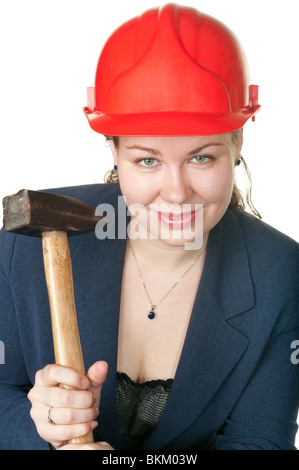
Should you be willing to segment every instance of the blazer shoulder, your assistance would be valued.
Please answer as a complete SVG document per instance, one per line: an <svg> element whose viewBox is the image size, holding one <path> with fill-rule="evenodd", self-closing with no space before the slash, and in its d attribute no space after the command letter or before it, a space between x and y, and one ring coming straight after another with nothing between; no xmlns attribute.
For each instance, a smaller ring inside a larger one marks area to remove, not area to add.
<svg viewBox="0 0 299 470"><path fill-rule="evenodd" d="M279 248L284 249L288 248L296 254L299 255L299 243L292 238L255 216L244 211L238 210L232 210L231 212L238 221L246 237L251 239L255 241L257 245L261 245L265 249L270 243L270 246L275 245Z"/></svg>
<svg viewBox="0 0 299 470"><path fill-rule="evenodd" d="M284 286L289 282L298 290L299 276L299 244L292 238L254 216L244 211L234 210L232 213L237 220L241 228L246 244L251 265L255 268L256 272L267 274L270 277L274 275L277 283L280 280Z"/></svg>

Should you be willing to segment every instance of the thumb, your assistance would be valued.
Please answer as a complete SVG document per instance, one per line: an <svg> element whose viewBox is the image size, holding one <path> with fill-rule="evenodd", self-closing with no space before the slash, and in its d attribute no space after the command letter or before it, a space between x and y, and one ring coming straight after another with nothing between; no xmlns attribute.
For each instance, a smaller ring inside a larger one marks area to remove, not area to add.
<svg viewBox="0 0 299 470"><path fill-rule="evenodd" d="M108 364L104 361L98 361L91 366L88 371L86 375L89 380L91 385L90 384L89 390L92 391L95 396L94 406L97 407L99 406L102 386L106 380L107 375L108 371Z"/></svg>

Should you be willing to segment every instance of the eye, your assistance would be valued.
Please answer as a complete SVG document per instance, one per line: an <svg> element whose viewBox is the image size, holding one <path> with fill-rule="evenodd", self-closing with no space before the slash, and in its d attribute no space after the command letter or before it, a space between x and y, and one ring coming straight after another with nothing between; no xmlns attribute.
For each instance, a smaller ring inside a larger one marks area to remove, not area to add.
<svg viewBox="0 0 299 470"><path fill-rule="evenodd" d="M152 158L147 158L143 159L138 161L138 162L141 166L150 167L155 166L156 162L157 163L156 159Z"/></svg>
<svg viewBox="0 0 299 470"><path fill-rule="evenodd" d="M204 164L208 162L208 161L215 160L215 158L209 155L197 155L199 156L195 156L189 161L192 163Z"/></svg>

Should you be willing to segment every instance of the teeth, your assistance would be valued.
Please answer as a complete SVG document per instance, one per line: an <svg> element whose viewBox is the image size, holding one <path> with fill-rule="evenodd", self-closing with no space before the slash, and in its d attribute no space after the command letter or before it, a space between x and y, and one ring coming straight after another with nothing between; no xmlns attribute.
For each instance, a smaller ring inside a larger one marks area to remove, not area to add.
<svg viewBox="0 0 299 470"><path fill-rule="evenodd" d="M176 220L184 219L185 218L191 215L189 214L183 214L185 213L177 214L171 214L170 212L169 217L169 219Z"/></svg>
<svg viewBox="0 0 299 470"><path fill-rule="evenodd" d="M170 221L183 223L186 221L191 220L191 219L193 216L193 212L184 212L178 213L164 212L160 212L160 216L166 221Z"/></svg>

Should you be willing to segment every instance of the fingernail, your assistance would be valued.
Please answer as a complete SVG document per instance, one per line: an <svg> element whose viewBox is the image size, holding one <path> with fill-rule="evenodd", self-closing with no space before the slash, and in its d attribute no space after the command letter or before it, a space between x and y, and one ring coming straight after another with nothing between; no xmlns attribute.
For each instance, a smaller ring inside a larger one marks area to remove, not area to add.
<svg viewBox="0 0 299 470"><path fill-rule="evenodd" d="M96 421L92 421L90 424L92 430L93 430L98 426L98 422Z"/></svg>

